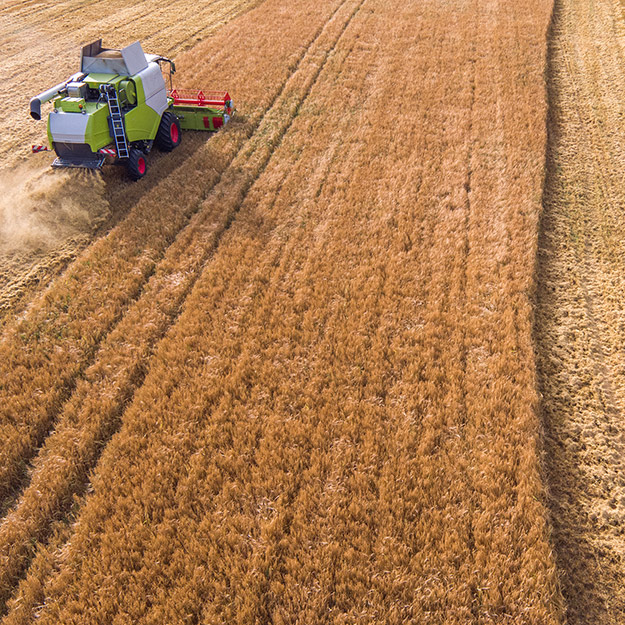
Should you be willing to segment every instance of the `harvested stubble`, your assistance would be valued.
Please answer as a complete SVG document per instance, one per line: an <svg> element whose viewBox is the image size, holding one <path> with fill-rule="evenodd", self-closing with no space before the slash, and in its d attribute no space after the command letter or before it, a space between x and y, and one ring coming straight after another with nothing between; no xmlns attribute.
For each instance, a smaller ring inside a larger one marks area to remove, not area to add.
<svg viewBox="0 0 625 625"><path fill-rule="evenodd" d="M217 35L191 52L189 64L199 63L209 50L215 48L218 67L235 67L230 72L230 80L244 112L248 101L256 105L243 122L209 140L164 180L146 193L117 227L89 248L43 298L30 308L25 319L8 328L0 344L0 435L4 443L0 450L0 503L4 502L24 476L25 466L49 429L80 374L92 360L99 344L125 313L130 303L138 297L171 242L200 206L203 198L219 180L239 151L250 144L246 141L281 92L311 43L321 35L323 26L340 4L338 0L315 7L305 0L291 8L301 13L301 25L287 33L293 21L289 14L278 15L277 0L272 0L222 29ZM249 80L245 49L227 45L232 38L242 38L263 51L262 58L253 61L263 80ZM206 76L216 77L212 67L203 65ZM280 46L274 41L280 32Z"/></svg>
<svg viewBox="0 0 625 625"><path fill-rule="evenodd" d="M365 0L338 42L267 166L247 193L242 206L186 302L180 318L156 350L148 374L96 468L89 494L54 574L46 581L35 575L22 585L21 599L34 586L47 601L37 613L39 623L288 622L561 623L561 610L547 534L538 467L538 429L529 307L545 143L544 61L549 2L505 3L487 0L449 4ZM28 621L21 602L6 616L5 625ZM226 212L235 209L240 197L208 198Z"/></svg>

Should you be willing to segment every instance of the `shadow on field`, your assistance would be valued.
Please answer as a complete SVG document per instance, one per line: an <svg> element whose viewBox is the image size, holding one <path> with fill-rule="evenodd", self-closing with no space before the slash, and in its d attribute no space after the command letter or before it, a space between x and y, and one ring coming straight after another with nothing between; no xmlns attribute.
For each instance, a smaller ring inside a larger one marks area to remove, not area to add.
<svg viewBox="0 0 625 625"><path fill-rule="evenodd" d="M98 235L105 233L122 220L134 205L138 203L143 197L195 154L213 135L208 133L198 132L184 132L180 146L170 153L165 153L154 148L146 158L147 166L147 172L143 179L132 181L128 176L126 169L123 165L108 164L103 167L101 175L105 185L105 197L110 207L110 218L98 230Z"/></svg>

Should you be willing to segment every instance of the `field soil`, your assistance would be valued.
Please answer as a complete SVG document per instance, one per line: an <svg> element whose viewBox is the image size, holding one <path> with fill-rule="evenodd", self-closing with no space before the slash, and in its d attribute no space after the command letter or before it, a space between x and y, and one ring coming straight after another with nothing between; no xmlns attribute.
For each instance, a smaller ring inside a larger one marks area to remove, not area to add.
<svg viewBox="0 0 625 625"><path fill-rule="evenodd" d="M0 346L0 614L1 625L50 624L336 623L513 624L562 625L563 611L541 471L541 434L532 330L536 247L547 141L545 73L551 1L462 0L454 3L393 0L266 0L230 19L175 56L186 85L223 84L235 98L240 112L227 128L212 136L189 133L179 151L153 159L149 177L132 186L112 172L83 180L85 191L108 202L107 226L21 314L7 308Z"/></svg>
<svg viewBox="0 0 625 625"><path fill-rule="evenodd" d="M556 0L549 52L550 117L546 189L539 244L536 330L539 382L546 435L546 470L555 548L570 624L617 624L625 621L625 184L625 24L622 5L613 0Z"/></svg>

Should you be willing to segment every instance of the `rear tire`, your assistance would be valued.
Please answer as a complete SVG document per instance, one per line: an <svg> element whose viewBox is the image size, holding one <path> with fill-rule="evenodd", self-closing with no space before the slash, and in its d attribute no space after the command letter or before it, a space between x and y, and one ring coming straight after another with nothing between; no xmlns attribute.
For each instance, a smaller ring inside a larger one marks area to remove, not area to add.
<svg viewBox="0 0 625 625"><path fill-rule="evenodd" d="M126 162L126 166L130 177L134 180L138 180L144 176L147 170L147 165L145 155L142 151L132 147L129 152L129 156Z"/></svg>
<svg viewBox="0 0 625 625"><path fill-rule="evenodd" d="M180 144L181 138L181 131L180 122L176 116L168 111L163 114L155 140L156 143L160 150L167 152L171 151Z"/></svg>

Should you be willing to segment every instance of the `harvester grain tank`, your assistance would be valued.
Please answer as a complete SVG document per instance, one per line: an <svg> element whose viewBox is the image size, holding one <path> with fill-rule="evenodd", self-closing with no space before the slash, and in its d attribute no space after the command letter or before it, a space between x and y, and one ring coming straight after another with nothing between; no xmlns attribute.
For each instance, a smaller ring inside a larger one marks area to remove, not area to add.
<svg viewBox="0 0 625 625"><path fill-rule="evenodd" d="M232 100L227 92L173 89L171 83L175 68L174 62L164 56L145 54L138 41L120 50L103 48L101 39L82 48L81 69L67 80L39 94L30 101L30 114L36 120L41 120L41 105L53 100L53 108L48 117L47 133L50 145L57 155L52 167L79 167L100 170L108 156L125 165L131 177L136 180L146 174L146 156L155 145L164 151L171 151L180 144L182 129L214 131L227 124L234 111ZM33 153L48 150L46 146L32 146ZM163 70L169 72L170 89L166 87Z"/></svg>

